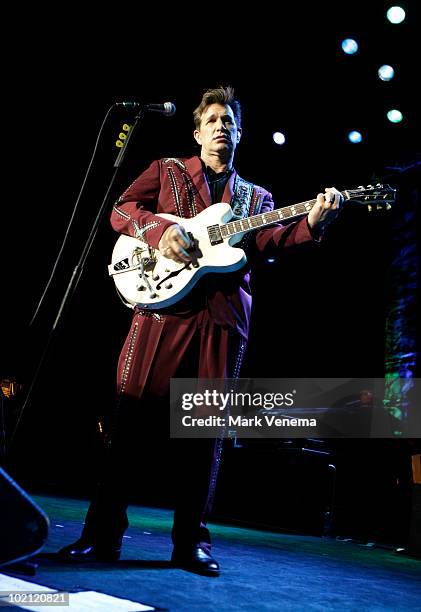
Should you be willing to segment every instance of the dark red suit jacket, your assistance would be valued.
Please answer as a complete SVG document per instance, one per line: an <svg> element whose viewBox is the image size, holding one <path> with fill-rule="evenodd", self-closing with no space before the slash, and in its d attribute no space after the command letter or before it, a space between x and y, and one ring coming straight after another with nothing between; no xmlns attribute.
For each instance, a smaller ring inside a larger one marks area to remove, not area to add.
<svg viewBox="0 0 421 612"><path fill-rule="evenodd" d="M196 156L188 159L166 158L155 161L127 189L114 206L110 222L117 232L140 238L156 249L163 233L173 222L160 217L155 213L170 213L184 218L194 216L212 204L209 188L200 158ZM314 242L308 226L306 218L286 226L276 225L248 234L246 244L240 244L247 254L249 264L240 272L224 274L209 274L199 281L201 294L206 296L205 303L211 317L216 324L233 329L247 339L251 307L250 268L254 258L260 253L268 255L281 248L308 242ZM271 193L255 184L250 209L250 215L272 211L274 205ZM234 170L227 183L222 200L230 204L233 197L233 191L236 175ZM188 295L180 306L182 313L188 308ZM170 314L177 314L177 309L173 307Z"/></svg>

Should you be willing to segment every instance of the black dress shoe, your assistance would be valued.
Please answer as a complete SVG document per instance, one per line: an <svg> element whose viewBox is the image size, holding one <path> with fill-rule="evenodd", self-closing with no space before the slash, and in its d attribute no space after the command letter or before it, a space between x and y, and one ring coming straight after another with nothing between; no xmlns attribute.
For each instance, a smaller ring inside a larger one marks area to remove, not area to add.
<svg viewBox="0 0 421 612"><path fill-rule="evenodd" d="M192 548L183 548L175 547L172 556L171 561L175 566L197 574L217 577L220 573L219 563L207 552L199 545L197 545Z"/></svg>
<svg viewBox="0 0 421 612"><path fill-rule="evenodd" d="M62 548L58 551L57 556L61 561L73 562L90 561L112 562L119 560L121 553L121 544L113 546L101 544L102 545L94 545L82 539L80 539L75 542Z"/></svg>

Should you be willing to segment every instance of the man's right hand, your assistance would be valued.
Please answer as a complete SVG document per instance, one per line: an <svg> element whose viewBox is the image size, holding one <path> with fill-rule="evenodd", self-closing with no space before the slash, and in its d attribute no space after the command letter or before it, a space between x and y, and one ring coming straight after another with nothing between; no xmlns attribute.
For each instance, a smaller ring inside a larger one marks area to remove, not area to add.
<svg viewBox="0 0 421 612"><path fill-rule="evenodd" d="M166 229L161 238L158 246L159 250L162 255L179 263L191 263L191 258L186 249L190 247L190 240L182 226L178 224L174 224Z"/></svg>

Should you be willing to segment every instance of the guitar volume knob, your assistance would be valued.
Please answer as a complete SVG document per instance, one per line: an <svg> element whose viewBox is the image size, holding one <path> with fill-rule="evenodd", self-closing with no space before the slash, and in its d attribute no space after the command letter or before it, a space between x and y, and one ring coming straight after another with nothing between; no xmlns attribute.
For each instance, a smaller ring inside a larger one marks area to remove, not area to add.
<svg viewBox="0 0 421 612"><path fill-rule="evenodd" d="M166 289L171 289L173 285L172 284L171 282L166 282L168 283L164 283L166 284L164 285Z"/></svg>

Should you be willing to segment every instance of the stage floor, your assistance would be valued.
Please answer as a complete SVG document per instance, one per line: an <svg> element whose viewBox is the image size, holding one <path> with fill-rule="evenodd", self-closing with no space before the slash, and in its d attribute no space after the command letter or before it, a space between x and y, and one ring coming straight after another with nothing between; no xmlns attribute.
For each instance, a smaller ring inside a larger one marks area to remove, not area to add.
<svg viewBox="0 0 421 612"><path fill-rule="evenodd" d="M32 591L39 585L77 594L71 601L70 607L54 606L54 610L134 610L161 610L214 612L243 610L247 611L412 610L421 610L421 561L400 555L393 551L327 538L277 533L217 524L211 524L214 556L221 564L221 575L217 578L202 577L170 566L172 512L164 509L135 506L129 508L130 526L126 533L121 561L114 563L61 564L56 560L53 553L79 536L87 505L86 501L60 497L33 495L34 499L50 517L50 533L43 551L30 561L39 564L34 576L13 573L6 565L0 575L0 592L10 588L10 577L32 583ZM82 597L85 591L96 592L91 599ZM102 593L116 598L101 601ZM44 606L25 609L46 610ZM119 602L118 597L130 603Z"/></svg>

